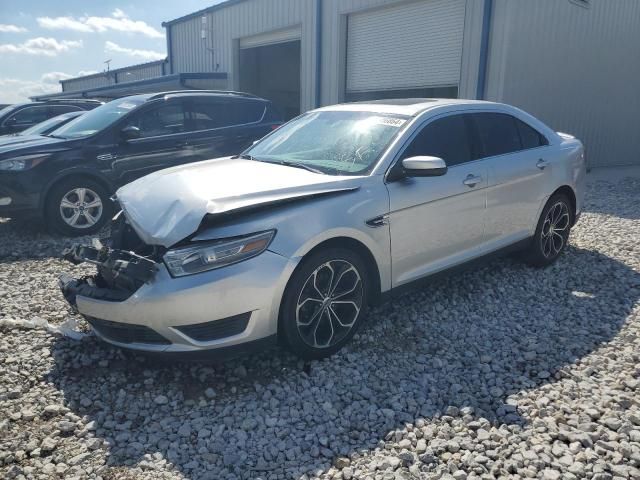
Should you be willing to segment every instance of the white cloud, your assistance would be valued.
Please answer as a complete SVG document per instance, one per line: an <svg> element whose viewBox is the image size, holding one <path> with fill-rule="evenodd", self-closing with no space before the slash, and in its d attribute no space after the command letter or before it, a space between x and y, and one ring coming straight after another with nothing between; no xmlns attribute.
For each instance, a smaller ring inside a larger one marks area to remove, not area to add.
<svg viewBox="0 0 640 480"><path fill-rule="evenodd" d="M5 33L23 33L28 31L26 28L10 24L0 24L0 32Z"/></svg>
<svg viewBox="0 0 640 480"><path fill-rule="evenodd" d="M138 33L151 38L164 38L164 34L145 22L131 19L121 9L115 9L109 17L90 16L78 17L65 16L57 17L41 17L37 18L37 22L41 27L49 29L59 29L70 30L80 32L96 32L101 33L109 31L115 31L129 33Z"/></svg>
<svg viewBox="0 0 640 480"><path fill-rule="evenodd" d="M92 28L81 21L68 16L66 17L57 17L53 18L49 17L43 17L37 18L37 22L42 28L53 29L70 30L80 32L93 32Z"/></svg>
<svg viewBox="0 0 640 480"><path fill-rule="evenodd" d="M74 77L71 75L63 72L59 72L55 71L57 72L52 72L46 73L42 75L41 80L44 83L58 84L59 80L64 80Z"/></svg>
<svg viewBox="0 0 640 480"><path fill-rule="evenodd" d="M82 70L78 72L78 76L86 76L95 74L100 72L93 70Z"/></svg>
<svg viewBox="0 0 640 480"><path fill-rule="evenodd" d="M167 56L164 53L150 50L134 49L121 46L115 43L110 41L105 41L105 52L110 53L119 53L138 58L148 61L164 59Z"/></svg>
<svg viewBox="0 0 640 480"><path fill-rule="evenodd" d="M82 47L82 41L69 41L65 40L59 41L53 38L37 37L28 40L20 44L0 44L0 53L26 54L31 55L56 56L61 53L74 49Z"/></svg>
<svg viewBox="0 0 640 480"><path fill-rule="evenodd" d="M29 97L45 94L60 92L61 88L59 81L75 77L96 73L95 71L81 71L76 75L72 75L62 72L55 71L43 74L38 81L30 80L25 80L5 77L5 78L0 77L0 103L15 103L28 101Z"/></svg>

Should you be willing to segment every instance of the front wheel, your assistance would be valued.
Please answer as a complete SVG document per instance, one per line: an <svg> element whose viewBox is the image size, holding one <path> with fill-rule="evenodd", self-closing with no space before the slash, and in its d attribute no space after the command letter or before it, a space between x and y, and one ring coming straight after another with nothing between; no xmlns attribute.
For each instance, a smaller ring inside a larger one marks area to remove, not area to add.
<svg viewBox="0 0 640 480"><path fill-rule="evenodd" d="M536 232L527 256L527 261L534 266L544 267L554 263L566 248L570 232L573 222L573 208L567 196L563 194L556 194L551 197L543 210L536 229Z"/></svg>
<svg viewBox="0 0 640 480"><path fill-rule="evenodd" d="M365 265L360 256L349 250L340 248L332 248L314 254L303 262L294 273L284 294L281 316L281 331L288 346L294 353L305 359L319 359L332 355L344 346L354 335L361 322L366 310L368 299L368 282Z"/></svg>
<svg viewBox="0 0 640 480"><path fill-rule="evenodd" d="M92 234L100 230L111 216L112 209L108 193L102 185L90 179L84 178L70 178L55 185L47 198L45 213L48 226L61 234L69 236L78 236Z"/></svg>

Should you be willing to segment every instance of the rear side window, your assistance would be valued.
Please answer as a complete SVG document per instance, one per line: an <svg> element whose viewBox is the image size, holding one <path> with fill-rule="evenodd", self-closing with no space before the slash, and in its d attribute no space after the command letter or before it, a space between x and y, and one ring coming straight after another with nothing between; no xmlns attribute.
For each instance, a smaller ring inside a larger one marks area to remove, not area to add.
<svg viewBox="0 0 640 480"><path fill-rule="evenodd" d="M434 121L425 126L422 131L418 134L404 152L403 158L418 156L433 156L441 158L446 162L448 166L452 166L470 161L474 159L472 151L468 126L464 115L452 115Z"/></svg>
<svg viewBox="0 0 640 480"><path fill-rule="evenodd" d="M191 101L188 110L188 128L192 131L213 129L258 122L262 119L265 110L265 106L262 102L242 101L232 101L234 102L210 100L201 101Z"/></svg>
<svg viewBox="0 0 640 480"><path fill-rule="evenodd" d="M523 149L528 149L535 148L548 145L548 140L540 133L532 127L522 121L518 119L514 119L516 123L520 136L522 144Z"/></svg>
<svg viewBox="0 0 640 480"><path fill-rule="evenodd" d="M80 108L75 106L69 105L57 105L53 106L49 106L49 116L51 117L70 112L83 110Z"/></svg>
<svg viewBox="0 0 640 480"><path fill-rule="evenodd" d="M522 146L519 131L515 122L515 118L510 115L497 113L480 113L472 115L485 158L488 157L516 152L522 150Z"/></svg>

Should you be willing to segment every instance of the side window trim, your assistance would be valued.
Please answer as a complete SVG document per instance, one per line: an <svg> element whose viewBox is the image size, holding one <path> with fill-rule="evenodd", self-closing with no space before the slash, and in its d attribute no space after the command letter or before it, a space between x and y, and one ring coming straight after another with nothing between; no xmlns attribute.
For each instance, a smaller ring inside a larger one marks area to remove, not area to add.
<svg viewBox="0 0 640 480"><path fill-rule="evenodd" d="M472 122L469 117L471 112L465 111L449 111L426 119L418 125L415 128L412 134L408 137L395 155L384 175L384 182L388 183L387 179L392 171L396 168L399 162L404 158L403 155L407 149L415 139L429 124L447 117L459 115L464 117L464 121L467 131L469 139L471 140L470 151L473 157L475 156L475 148L473 144L475 140L475 132L472 126ZM459 166L468 165L484 158L474 158L468 162L464 162L454 165L448 166L448 168L454 168Z"/></svg>

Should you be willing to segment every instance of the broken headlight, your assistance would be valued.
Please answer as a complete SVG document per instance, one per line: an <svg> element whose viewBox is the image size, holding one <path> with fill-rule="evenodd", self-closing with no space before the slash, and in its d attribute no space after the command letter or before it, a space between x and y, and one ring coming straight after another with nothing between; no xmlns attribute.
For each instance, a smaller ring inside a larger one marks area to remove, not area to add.
<svg viewBox="0 0 640 480"><path fill-rule="evenodd" d="M275 230L213 242L199 245L169 250L163 257L164 262L172 276L180 277L215 269L232 264L257 256L266 250L275 234Z"/></svg>

